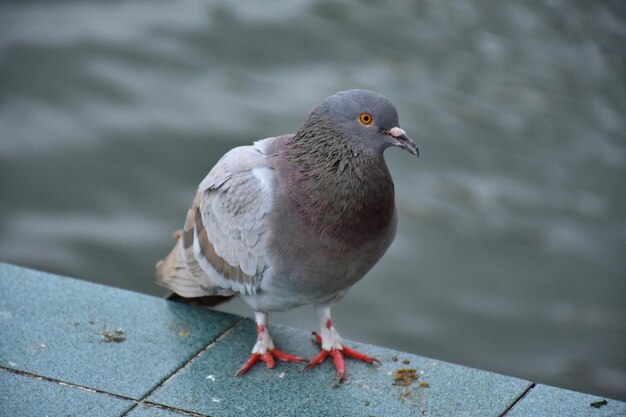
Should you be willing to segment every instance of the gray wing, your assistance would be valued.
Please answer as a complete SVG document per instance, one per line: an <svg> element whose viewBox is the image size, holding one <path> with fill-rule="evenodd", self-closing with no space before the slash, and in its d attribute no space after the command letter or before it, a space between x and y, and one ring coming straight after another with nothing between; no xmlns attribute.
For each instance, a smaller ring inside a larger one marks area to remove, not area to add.
<svg viewBox="0 0 626 417"><path fill-rule="evenodd" d="M273 189L275 185L274 172L268 161L267 154L268 145L274 138L256 142L254 146L238 147L227 153L215 166L200 185L194 203L187 216L182 236L182 252L191 270L197 264L208 279L196 280L201 288L209 294L234 292L244 294L254 294L267 268L266 242L268 233L268 216L271 210Z"/></svg>

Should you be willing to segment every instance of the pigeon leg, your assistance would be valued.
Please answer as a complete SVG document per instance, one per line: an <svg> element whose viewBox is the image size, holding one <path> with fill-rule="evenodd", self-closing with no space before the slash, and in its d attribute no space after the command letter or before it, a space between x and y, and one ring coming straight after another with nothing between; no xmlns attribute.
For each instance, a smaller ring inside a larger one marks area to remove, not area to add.
<svg viewBox="0 0 626 417"><path fill-rule="evenodd" d="M307 362L306 359L290 354L283 352L275 348L271 336L267 327L267 313L259 312L255 312L257 328L257 341L249 358L234 376L241 376L250 370L257 362L262 361L265 363L267 368L274 368L276 359L287 362Z"/></svg>
<svg viewBox="0 0 626 417"><path fill-rule="evenodd" d="M309 369L321 363L329 356L332 358L337 372L336 377L336 382L339 383L344 379L346 372L346 368L344 360L344 356L370 363L381 363L377 359L348 347L344 345L338 333L332 324L330 313L330 304L318 304L316 309L320 322L320 333L314 333L316 342L321 345L322 349L316 357L308 363L305 369Z"/></svg>

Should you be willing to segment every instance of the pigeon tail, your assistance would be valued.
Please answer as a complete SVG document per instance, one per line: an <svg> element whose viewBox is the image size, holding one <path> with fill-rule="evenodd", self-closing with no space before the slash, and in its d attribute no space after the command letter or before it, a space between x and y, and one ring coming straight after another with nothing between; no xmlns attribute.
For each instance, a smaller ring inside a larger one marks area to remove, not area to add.
<svg viewBox="0 0 626 417"><path fill-rule="evenodd" d="M182 297L191 298L213 295L230 296L234 293L230 290L224 290L220 288L208 288L200 283L203 281L208 281L208 279L195 261L194 265L190 265L183 255L183 243L180 237L182 231L176 231L173 236L177 241L173 249L164 260L160 260L156 265L156 283L167 288Z"/></svg>

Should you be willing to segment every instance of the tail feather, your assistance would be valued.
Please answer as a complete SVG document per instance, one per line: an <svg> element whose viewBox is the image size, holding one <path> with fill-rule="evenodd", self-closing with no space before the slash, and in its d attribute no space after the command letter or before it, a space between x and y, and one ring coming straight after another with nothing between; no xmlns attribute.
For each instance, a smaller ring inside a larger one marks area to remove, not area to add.
<svg viewBox="0 0 626 417"><path fill-rule="evenodd" d="M174 247L167 257L156 264L156 283L167 288L180 296L190 298L201 297L211 295L231 295L233 291L227 291L214 285L209 278L199 266L195 260L186 258L183 253L184 249L180 238L180 231L173 234L177 241Z"/></svg>

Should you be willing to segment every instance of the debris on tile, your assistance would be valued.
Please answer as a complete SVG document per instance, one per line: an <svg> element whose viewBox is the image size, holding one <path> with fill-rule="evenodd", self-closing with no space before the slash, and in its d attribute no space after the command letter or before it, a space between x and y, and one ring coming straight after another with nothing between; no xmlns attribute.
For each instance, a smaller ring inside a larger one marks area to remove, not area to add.
<svg viewBox="0 0 626 417"><path fill-rule="evenodd" d="M40 343L42 344L37 344L31 345L27 347L27 351L32 353L33 352L37 352L46 348L48 346L44 343Z"/></svg>
<svg viewBox="0 0 626 417"><path fill-rule="evenodd" d="M104 343L123 343L126 339L125 332L122 328L118 328L112 331L105 325L100 335L102 337L101 341Z"/></svg>
<svg viewBox="0 0 626 417"><path fill-rule="evenodd" d="M397 362L398 360L398 356L397 354L393 354L391 358L393 360L391 361Z"/></svg>
<svg viewBox="0 0 626 417"><path fill-rule="evenodd" d="M402 363L406 365L410 364L410 360L408 359L404 359L403 358Z"/></svg>
<svg viewBox="0 0 626 417"><path fill-rule="evenodd" d="M212 399L213 404L214 403L220 403L221 401L222 400L214 397Z"/></svg>
<svg viewBox="0 0 626 417"><path fill-rule="evenodd" d="M419 387L422 388L430 388L430 384L428 382L422 381L421 383L420 381Z"/></svg>
<svg viewBox="0 0 626 417"><path fill-rule="evenodd" d="M383 392L383 391L377 388L366 384L362 384L361 387L365 389L380 393Z"/></svg>
<svg viewBox="0 0 626 417"><path fill-rule="evenodd" d="M213 375L209 375L204 379L210 380L214 382L215 381L215 377Z"/></svg>
<svg viewBox="0 0 626 417"><path fill-rule="evenodd" d="M398 386L405 386L405 387L410 385L418 379L417 370L414 368L399 368L394 372L393 377L393 385Z"/></svg>
<svg viewBox="0 0 626 417"><path fill-rule="evenodd" d="M595 401L590 404L592 408L600 408L608 404L607 400L604 399L602 400Z"/></svg>
<svg viewBox="0 0 626 417"><path fill-rule="evenodd" d="M173 325L169 326L169 329L175 332L181 337L186 337L190 335L192 333L187 329L179 325Z"/></svg>
<svg viewBox="0 0 626 417"><path fill-rule="evenodd" d="M278 378L282 378L281 379L285 377L285 373L284 372L280 372L278 375Z"/></svg>

